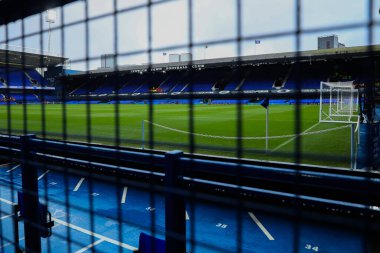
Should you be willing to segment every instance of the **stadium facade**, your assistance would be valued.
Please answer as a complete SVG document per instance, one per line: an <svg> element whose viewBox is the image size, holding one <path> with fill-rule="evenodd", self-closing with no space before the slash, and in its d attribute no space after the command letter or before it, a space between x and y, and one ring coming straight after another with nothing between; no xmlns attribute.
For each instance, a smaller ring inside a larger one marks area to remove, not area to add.
<svg viewBox="0 0 380 253"><path fill-rule="evenodd" d="M380 46L372 46L370 55L367 47L338 48L334 49L273 54L202 60L196 60L189 62L163 63L150 65L120 66L113 69L105 68L67 75L57 79L57 85L64 86L70 101L80 100L89 95L92 100L100 103L111 102L115 93L125 103L136 101L136 97L143 98L153 94L155 98L164 98L175 99L192 94L199 99L211 99L211 102L222 103L218 98L225 98L239 94L248 99L259 99L269 94L274 98L278 98L285 102L295 103L291 98L296 90L301 90L306 103L318 103L319 96L320 82L354 81L356 84L369 82L378 83L379 79L368 75L368 63L372 61L374 68L379 69L379 62ZM231 103L233 100L228 101L224 103Z"/></svg>

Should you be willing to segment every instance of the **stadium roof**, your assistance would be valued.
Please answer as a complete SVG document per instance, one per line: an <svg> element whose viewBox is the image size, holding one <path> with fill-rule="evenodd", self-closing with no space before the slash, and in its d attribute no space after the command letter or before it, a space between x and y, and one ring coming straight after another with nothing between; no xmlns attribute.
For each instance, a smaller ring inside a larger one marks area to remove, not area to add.
<svg viewBox="0 0 380 253"><path fill-rule="evenodd" d="M37 0L39 1L33 0L0 0L0 25L2 25L36 14L40 13L49 9L64 5L76 1L74 0Z"/></svg>
<svg viewBox="0 0 380 253"><path fill-rule="evenodd" d="M117 69L109 68L98 69L89 71L92 74L106 74L114 71L143 73L149 70L154 71L165 71L186 69L191 68L196 69L225 67L231 67L239 65L256 65L272 63L284 63L304 62L323 61L331 59L350 59L367 58L371 56L380 57L380 45L374 45L372 46L365 46L351 47L317 50L312 50L297 52L288 52L271 54L253 55L249 56L221 58L200 60L195 60L191 62L179 62L150 64L117 66ZM87 72L80 72L72 75L82 75Z"/></svg>
<svg viewBox="0 0 380 253"><path fill-rule="evenodd" d="M32 15L40 13L46 10L60 6L74 1L76 0L41 0L37 1L33 0L0 0L0 25L8 24L9 23ZM66 58L42 54L17 51L12 51L4 49L0 49L0 65L7 65L10 67L21 67L23 66L27 68L45 67L54 66L64 63L67 59Z"/></svg>
<svg viewBox="0 0 380 253"><path fill-rule="evenodd" d="M0 49L0 66L6 66L20 68L24 67L25 68L30 68L49 67L58 65L63 63L69 59L61 57L42 54L22 52L18 51L13 51L2 49Z"/></svg>

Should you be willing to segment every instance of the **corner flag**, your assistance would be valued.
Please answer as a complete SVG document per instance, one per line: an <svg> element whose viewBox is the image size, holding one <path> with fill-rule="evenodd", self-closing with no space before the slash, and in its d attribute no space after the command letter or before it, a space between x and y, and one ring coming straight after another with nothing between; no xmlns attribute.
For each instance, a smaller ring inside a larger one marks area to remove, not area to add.
<svg viewBox="0 0 380 253"><path fill-rule="evenodd" d="M269 98L265 98L261 103L261 107L262 106L267 109L269 105Z"/></svg>
<svg viewBox="0 0 380 253"><path fill-rule="evenodd" d="M269 98L267 97L261 102L261 106L263 106L266 110L266 132L265 147L265 151L268 152L269 148L269 107Z"/></svg>

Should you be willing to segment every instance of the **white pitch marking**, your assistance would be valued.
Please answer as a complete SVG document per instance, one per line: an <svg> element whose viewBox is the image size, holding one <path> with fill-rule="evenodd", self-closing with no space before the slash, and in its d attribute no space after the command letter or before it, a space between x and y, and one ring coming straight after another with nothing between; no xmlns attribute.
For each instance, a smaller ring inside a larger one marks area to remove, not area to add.
<svg viewBox="0 0 380 253"><path fill-rule="evenodd" d="M125 185L123 192L121 202L123 205L126 201L126 199L128 187L126 186Z"/></svg>
<svg viewBox="0 0 380 253"><path fill-rule="evenodd" d="M50 172L50 170L45 171L42 175L41 175L38 177L38 181L42 179L46 174Z"/></svg>
<svg viewBox="0 0 380 253"><path fill-rule="evenodd" d="M77 184L73 191L75 192L78 191L81 185L85 179L86 178L81 178L79 182Z"/></svg>
<svg viewBox="0 0 380 253"><path fill-rule="evenodd" d="M99 243L104 242L104 239L100 239L94 242L95 243L90 244L87 246L77 251L74 252L76 253L80 253L84 252L89 249L97 245L97 244L101 244Z"/></svg>
<svg viewBox="0 0 380 253"><path fill-rule="evenodd" d="M16 169L22 165L18 165L6 171L8 173Z"/></svg>
<svg viewBox="0 0 380 253"><path fill-rule="evenodd" d="M132 246L115 240L99 234L93 232L80 227L70 223L68 223L62 220L52 217L52 220L57 223L78 231L83 233L103 240L109 243L125 248L129 250L134 251L138 249ZM16 205L16 203L0 198L0 201L10 205ZM25 238L20 239L21 240Z"/></svg>
<svg viewBox="0 0 380 253"><path fill-rule="evenodd" d="M4 244L1 248L0 246L0 250L1 249L11 245L14 245L14 243L10 243L12 242ZM19 238L19 241L21 241L25 239L26 238L23 237Z"/></svg>
<svg viewBox="0 0 380 253"><path fill-rule="evenodd" d="M1 198L0 197L0 201L9 205L13 205L13 206L17 205L17 204L5 199Z"/></svg>
<svg viewBox="0 0 380 253"><path fill-rule="evenodd" d="M129 250L134 251L138 249L132 246L115 240L99 234L93 232L82 228L73 224L54 218L52 218L53 221L59 224L66 226L70 228L78 231L83 233L94 237L105 241L112 244L125 248Z"/></svg>
<svg viewBox="0 0 380 253"><path fill-rule="evenodd" d="M292 138L284 142L269 152L274 152L278 150L291 142L297 138L298 137L292 137ZM303 134L308 132L314 128L318 125L319 125L319 122L317 122L317 123L307 129L303 132L301 133Z"/></svg>
<svg viewBox="0 0 380 253"><path fill-rule="evenodd" d="M185 216L186 220L190 220L189 216L187 211L185 209Z"/></svg>
<svg viewBox="0 0 380 253"><path fill-rule="evenodd" d="M248 213L253 220L262 231L267 237L270 240L275 240L272 236L268 231L257 218L252 212L248 212Z"/></svg>
<svg viewBox="0 0 380 253"><path fill-rule="evenodd" d="M5 218L11 217L14 215L12 214L8 215L7 215L0 217L0 220L7 219Z"/></svg>

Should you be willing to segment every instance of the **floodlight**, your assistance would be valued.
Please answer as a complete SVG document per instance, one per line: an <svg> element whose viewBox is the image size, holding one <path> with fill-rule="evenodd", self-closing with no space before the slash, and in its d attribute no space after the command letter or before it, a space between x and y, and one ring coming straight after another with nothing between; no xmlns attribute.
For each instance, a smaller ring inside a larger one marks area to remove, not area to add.
<svg viewBox="0 0 380 253"><path fill-rule="evenodd" d="M54 10L48 10L46 14L46 16L45 21L49 23L55 23L55 22L57 18L57 12Z"/></svg>
<svg viewBox="0 0 380 253"><path fill-rule="evenodd" d="M51 27L52 23L55 23L57 18L57 12L54 10L47 10L45 20L48 24L49 22L49 30L48 47L48 53L50 53L51 43Z"/></svg>

